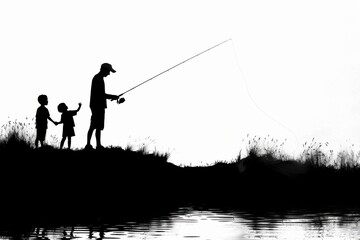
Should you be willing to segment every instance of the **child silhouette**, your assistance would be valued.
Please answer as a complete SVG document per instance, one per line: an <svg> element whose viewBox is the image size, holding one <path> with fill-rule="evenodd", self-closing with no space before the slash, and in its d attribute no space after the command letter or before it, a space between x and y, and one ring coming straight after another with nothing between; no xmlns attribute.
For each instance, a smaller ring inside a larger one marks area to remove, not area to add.
<svg viewBox="0 0 360 240"><path fill-rule="evenodd" d="M80 102L77 110L68 110L68 108L65 103L60 103L58 106L58 110L61 114L62 113L60 122L58 123L61 124L62 122L63 126L63 132L62 139L60 144L60 148L61 150L67 137L68 139L68 149L72 148L71 147L71 137L74 136L75 136L74 128L75 124L74 123L73 116L75 116L80 109L82 104Z"/></svg>
<svg viewBox="0 0 360 240"><path fill-rule="evenodd" d="M58 124L52 120L49 113L48 109L45 107L48 103L48 99L46 95L39 95L38 98L38 102L39 102L41 106L37 108L36 117L36 127L37 131L36 134L35 147L38 148L38 143L40 142L41 147L43 147L47 129L47 121L48 119L56 125Z"/></svg>

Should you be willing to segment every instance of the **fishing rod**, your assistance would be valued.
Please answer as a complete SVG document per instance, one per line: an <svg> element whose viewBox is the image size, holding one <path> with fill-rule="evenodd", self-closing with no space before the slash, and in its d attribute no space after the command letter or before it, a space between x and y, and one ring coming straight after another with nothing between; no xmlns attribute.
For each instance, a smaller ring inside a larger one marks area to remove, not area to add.
<svg viewBox="0 0 360 240"><path fill-rule="evenodd" d="M211 47L189 58L171 67L156 75L148 79L137 85L118 95L118 98L123 95L146 83L163 74L179 66L180 65L184 64L185 62L189 61L194 58L199 56L200 55L217 47L233 39L230 38ZM120 99L117 101L119 104Z"/></svg>

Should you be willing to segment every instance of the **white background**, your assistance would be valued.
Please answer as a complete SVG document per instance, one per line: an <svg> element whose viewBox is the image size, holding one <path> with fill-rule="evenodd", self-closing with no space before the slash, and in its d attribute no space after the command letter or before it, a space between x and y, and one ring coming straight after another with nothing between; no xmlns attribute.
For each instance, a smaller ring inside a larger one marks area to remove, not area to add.
<svg viewBox="0 0 360 240"><path fill-rule="evenodd" d="M353 144L355 149L360 142L360 10L358 1L304 0L300 1L109 1L1 1L0 6L0 82L0 125L10 120L28 121L32 124L38 105L37 96L45 93L49 99L48 108L53 119L60 120L60 114L57 110L58 103L65 102L70 110L75 109L80 101L84 106L74 119L76 135L73 139L73 148L85 147L90 118L89 100L91 79L99 70L101 63L108 62L118 71L105 79L107 93L119 94L166 69L228 38L232 40L182 65L125 95L126 101L122 106L109 101L106 116L106 125L102 137L103 145L134 146L145 144L148 148L171 153L170 161L179 164L203 164L234 159L247 140L247 136L269 136L280 141L287 138L286 149L291 155L303 150L301 144L314 138L320 142L329 142L332 148L343 148ZM49 124L47 139L52 135L61 138L62 127Z"/></svg>

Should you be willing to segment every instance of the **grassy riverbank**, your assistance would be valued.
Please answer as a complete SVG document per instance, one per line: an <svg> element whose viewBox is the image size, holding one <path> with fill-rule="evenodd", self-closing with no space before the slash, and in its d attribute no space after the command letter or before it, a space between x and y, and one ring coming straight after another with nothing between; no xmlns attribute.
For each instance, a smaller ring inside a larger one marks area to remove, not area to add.
<svg viewBox="0 0 360 240"><path fill-rule="evenodd" d="M111 147L100 150L60 150L50 146L35 150L29 141L16 131L12 134L8 134L0 140L1 169L0 184L2 191L1 206L2 213L11 217L33 217L37 215L62 215L66 217L84 216L95 217L129 211L133 214L137 211L143 212L172 207L175 205L188 203L218 205L237 205L254 207L293 205L303 206L328 204L342 206L359 205L360 199L356 191L360 180L360 167L353 161L349 164L330 165L327 159L317 151L307 153L303 159L292 160L276 153L276 151L263 151L257 146L250 146L247 157L227 162L219 162L213 165L198 167L184 166L180 167L168 162L168 154L149 153L144 150L134 151L129 148Z"/></svg>

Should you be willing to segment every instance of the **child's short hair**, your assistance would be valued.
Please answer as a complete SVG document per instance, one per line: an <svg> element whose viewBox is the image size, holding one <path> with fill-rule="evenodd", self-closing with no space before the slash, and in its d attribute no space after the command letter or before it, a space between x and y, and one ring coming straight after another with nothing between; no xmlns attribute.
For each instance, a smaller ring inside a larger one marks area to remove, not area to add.
<svg viewBox="0 0 360 240"><path fill-rule="evenodd" d="M43 105L43 103L44 105L47 99L47 96L42 94L43 95L39 95L38 98L38 102Z"/></svg>
<svg viewBox="0 0 360 240"><path fill-rule="evenodd" d="M67 107L65 103L60 103L58 106L58 111L61 112L61 113L66 111Z"/></svg>

